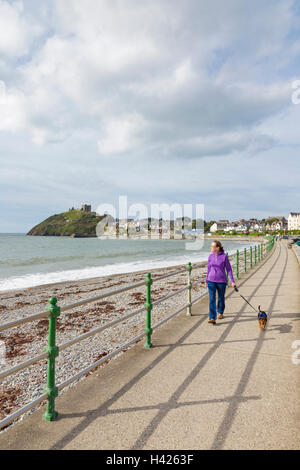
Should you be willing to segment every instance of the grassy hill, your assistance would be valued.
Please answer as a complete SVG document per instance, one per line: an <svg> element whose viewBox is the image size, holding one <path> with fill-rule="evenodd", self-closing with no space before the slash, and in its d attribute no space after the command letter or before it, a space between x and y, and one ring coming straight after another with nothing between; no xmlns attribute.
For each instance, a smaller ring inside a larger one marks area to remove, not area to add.
<svg viewBox="0 0 300 470"><path fill-rule="evenodd" d="M98 216L94 213L89 213L78 210L72 210L70 211L53 215L31 229L27 235L38 236L63 236L86 237L96 237L96 227L98 222L102 220L104 216Z"/></svg>

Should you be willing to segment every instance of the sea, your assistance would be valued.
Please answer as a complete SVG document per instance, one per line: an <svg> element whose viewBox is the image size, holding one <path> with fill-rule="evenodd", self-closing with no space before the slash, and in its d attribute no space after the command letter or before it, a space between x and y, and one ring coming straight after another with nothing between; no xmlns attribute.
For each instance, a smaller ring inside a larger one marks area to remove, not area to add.
<svg viewBox="0 0 300 470"><path fill-rule="evenodd" d="M73 281L116 274L147 270L184 264L189 261L193 263L207 260L210 250L211 239L204 240L202 248L197 247L191 242L180 240L111 239L27 236L23 234L0 234L0 292L66 281ZM222 239L223 246L229 255L254 243L243 240L231 241Z"/></svg>

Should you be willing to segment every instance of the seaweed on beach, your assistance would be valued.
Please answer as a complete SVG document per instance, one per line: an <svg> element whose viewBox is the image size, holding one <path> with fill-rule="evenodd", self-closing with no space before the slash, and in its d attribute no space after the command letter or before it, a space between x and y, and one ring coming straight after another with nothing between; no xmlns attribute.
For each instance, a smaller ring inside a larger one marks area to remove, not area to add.
<svg viewBox="0 0 300 470"><path fill-rule="evenodd" d="M6 354L5 354L7 359L14 358L14 357L26 355L26 344L34 342L34 336L28 334L20 333L14 333L7 336L0 335L0 340L4 341L6 350Z"/></svg>
<svg viewBox="0 0 300 470"><path fill-rule="evenodd" d="M128 302L128 305L132 305L135 306L143 303L144 301L145 303L145 296L144 294L140 292L135 292L137 293L132 293L129 295L135 299L136 300L132 302Z"/></svg>
<svg viewBox="0 0 300 470"><path fill-rule="evenodd" d="M94 368L94 369L90 371L85 374L85 377L87 377L92 374L97 370L102 367L109 362L109 359L99 365ZM106 356L108 353L109 352L105 351L96 356L93 361L96 362Z"/></svg>
<svg viewBox="0 0 300 470"><path fill-rule="evenodd" d="M5 390L2 386L0 389L0 418L3 419L9 414L13 411L13 410L18 404L17 400L22 391L21 388L17 387L5 388Z"/></svg>

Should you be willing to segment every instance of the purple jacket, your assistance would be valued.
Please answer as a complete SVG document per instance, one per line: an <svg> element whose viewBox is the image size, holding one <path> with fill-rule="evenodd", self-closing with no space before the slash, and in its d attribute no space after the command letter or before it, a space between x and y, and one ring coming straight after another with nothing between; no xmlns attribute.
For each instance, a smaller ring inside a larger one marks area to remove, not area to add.
<svg viewBox="0 0 300 470"><path fill-rule="evenodd" d="M207 272L206 281L216 282L220 283L227 282L226 274L226 270L232 283L234 279L230 262L225 252L219 252L219 254L211 253L208 259Z"/></svg>

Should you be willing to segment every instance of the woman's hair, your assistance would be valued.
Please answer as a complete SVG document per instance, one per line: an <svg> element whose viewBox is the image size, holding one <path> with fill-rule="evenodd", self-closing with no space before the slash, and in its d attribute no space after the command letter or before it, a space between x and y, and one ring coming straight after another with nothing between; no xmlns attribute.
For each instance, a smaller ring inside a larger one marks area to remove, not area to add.
<svg viewBox="0 0 300 470"><path fill-rule="evenodd" d="M224 252L224 249L222 243L218 240L214 240L214 242L216 245L216 247L218 247L220 252Z"/></svg>

